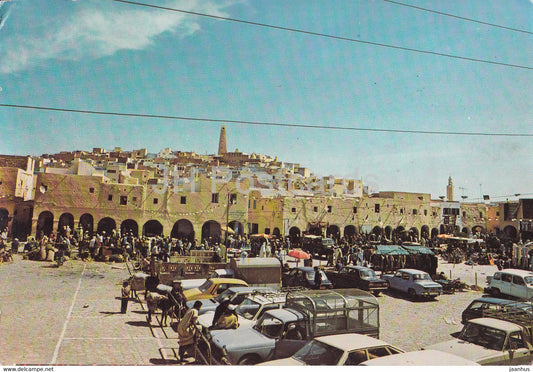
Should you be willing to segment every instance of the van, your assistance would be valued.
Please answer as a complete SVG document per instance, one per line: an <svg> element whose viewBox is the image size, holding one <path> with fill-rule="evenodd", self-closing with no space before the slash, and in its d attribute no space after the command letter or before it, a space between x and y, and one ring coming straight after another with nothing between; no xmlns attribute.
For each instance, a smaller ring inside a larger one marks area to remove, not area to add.
<svg viewBox="0 0 533 372"><path fill-rule="evenodd" d="M499 271L494 274L489 284L488 291L490 293L494 296L507 295L522 299L529 300L533 297L533 272L524 270L514 269L508 269Z"/></svg>

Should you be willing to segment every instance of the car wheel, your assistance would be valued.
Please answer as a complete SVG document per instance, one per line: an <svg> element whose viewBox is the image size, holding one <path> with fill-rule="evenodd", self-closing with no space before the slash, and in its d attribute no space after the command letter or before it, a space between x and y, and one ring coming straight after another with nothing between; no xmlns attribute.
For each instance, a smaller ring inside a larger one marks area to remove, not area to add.
<svg viewBox="0 0 533 372"><path fill-rule="evenodd" d="M408 295L413 298L416 298L416 293L414 289L413 288L409 288L408 291Z"/></svg>
<svg viewBox="0 0 533 372"><path fill-rule="evenodd" d="M262 361L256 356L250 355L246 355L237 363L240 365L254 365L259 363Z"/></svg>
<svg viewBox="0 0 533 372"><path fill-rule="evenodd" d="M497 288L492 288L491 293L492 291L492 295L495 297L497 297L501 296L501 291Z"/></svg>

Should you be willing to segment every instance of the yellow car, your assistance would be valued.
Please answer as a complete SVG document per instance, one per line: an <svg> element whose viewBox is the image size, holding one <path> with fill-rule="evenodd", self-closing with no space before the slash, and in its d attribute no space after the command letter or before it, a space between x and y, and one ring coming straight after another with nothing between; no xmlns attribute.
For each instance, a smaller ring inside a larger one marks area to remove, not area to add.
<svg viewBox="0 0 533 372"><path fill-rule="evenodd" d="M249 285L244 281L239 279L227 278L209 278L199 287L186 290L183 293L187 301L190 301L214 298L230 287L246 287Z"/></svg>

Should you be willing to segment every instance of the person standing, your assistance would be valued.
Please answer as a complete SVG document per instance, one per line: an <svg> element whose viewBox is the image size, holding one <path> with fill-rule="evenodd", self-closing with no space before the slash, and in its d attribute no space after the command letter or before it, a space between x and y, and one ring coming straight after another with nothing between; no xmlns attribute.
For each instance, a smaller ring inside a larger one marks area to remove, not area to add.
<svg viewBox="0 0 533 372"><path fill-rule="evenodd" d="M127 311L127 307L131 292L131 289L128 281L124 281L121 290L121 313L125 314Z"/></svg>

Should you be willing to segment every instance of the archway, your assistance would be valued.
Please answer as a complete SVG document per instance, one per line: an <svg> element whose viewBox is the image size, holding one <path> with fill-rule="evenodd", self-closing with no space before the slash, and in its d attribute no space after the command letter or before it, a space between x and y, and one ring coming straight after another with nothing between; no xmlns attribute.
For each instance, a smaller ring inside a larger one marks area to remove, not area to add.
<svg viewBox="0 0 533 372"><path fill-rule="evenodd" d="M143 225L143 229L142 232L143 236L153 237L154 236L163 236L163 227L161 223L159 221L155 220L149 220Z"/></svg>
<svg viewBox="0 0 533 372"><path fill-rule="evenodd" d="M280 229L277 227L276 226L273 230L272 235L273 235L279 238L281 236Z"/></svg>
<svg viewBox="0 0 533 372"><path fill-rule="evenodd" d="M472 234L480 234L484 232L486 230L481 226L477 225L472 228ZM516 232L516 229L515 230Z"/></svg>
<svg viewBox="0 0 533 372"><path fill-rule="evenodd" d="M393 230L393 237L398 238L396 239L401 239L402 241L406 240L407 236L407 233L404 227L402 226L398 226L397 228Z"/></svg>
<svg viewBox="0 0 533 372"><path fill-rule="evenodd" d="M52 213L48 211L40 212L37 223L36 234L37 238L39 238L43 235L50 236L53 231L53 220L54 218Z"/></svg>
<svg viewBox="0 0 533 372"><path fill-rule="evenodd" d="M386 226L384 230L384 234L386 239L391 240L392 238L392 234L393 230L391 226Z"/></svg>
<svg viewBox="0 0 533 372"><path fill-rule="evenodd" d="M425 238L423 239L428 239L430 236L430 231L429 226L425 225L424 224L421 228L421 232L420 236L423 237Z"/></svg>
<svg viewBox="0 0 533 372"><path fill-rule="evenodd" d="M230 221L228 225L235 233L237 235L243 236L244 234L244 226L241 222L237 221Z"/></svg>
<svg viewBox="0 0 533 372"><path fill-rule="evenodd" d="M446 233L446 229L445 225L442 225L441 223L440 228L440 234L444 234Z"/></svg>
<svg viewBox="0 0 533 372"><path fill-rule="evenodd" d="M467 227L463 227L461 230L462 233L466 235L467 238L470 234L470 229Z"/></svg>
<svg viewBox="0 0 533 372"><path fill-rule="evenodd" d="M353 225L346 225L344 229L344 237L352 237L357 235L357 228Z"/></svg>
<svg viewBox="0 0 533 372"><path fill-rule="evenodd" d="M195 234L193 224L189 220L185 219L179 219L174 225L171 232L171 237L174 238L184 240L190 242L194 241Z"/></svg>
<svg viewBox="0 0 533 372"><path fill-rule="evenodd" d="M374 226L374 227L371 234L374 235L374 239L376 240L380 240L381 238L381 234L383 231L383 229L379 226Z"/></svg>
<svg viewBox="0 0 533 372"><path fill-rule="evenodd" d="M294 246L299 247L301 242L300 243L301 237L301 232L299 228L295 226L289 229L289 239L292 246Z"/></svg>
<svg viewBox="0 0 533 372"><path fill-rule="evenodd" d="M139 230L138 225L136 221L132 219L127 219L122 222L121 225L120 229L121 233L122 236L131 234L132 235L136 237L138 237L138 232Z"/></svg>
<svg viewBox="0 0 533 372"><path fill-rule="evenodd" d="M340 236L340 230L338 226L336 225L329 225L326 230L326 237L330 237L334 239L337 242L339 240Z"/></svg>
<svg viewBox="0 0 533 372"><path fill-rule="evenodd" d="M503 232L507 237L511 239L516 240L518 236L517 230L514 226L508 225L503 228Z"/></svg>
<svg viewBox="0 0 533 372"><path fill-rule="evenodd" d="M208 220L210 221L205 222L202 227L202 237L201 235L202 242L207 239L208 241L210 240L215 243L220 242L221 236L221 226L218 222L213 220Z"/></svg>
<svg viewBox="0 0 533 372"><path fill-rule="evenodd" d="M63 213L60 217L58 223L58 235L66 235L67 231L71 231L70 232L71 235L74 229L74 218L72 214L70 213Z"/></svg>
<svg viewBox="0 0 533 372"><path fill-rule="evenodd" d="M0 209L0 232L2 232L8 227L9 217L9 213L7 209L1 208Z"/></svg>
<svg viewBox="0 0 533 372"><path fill-rule="evenodd" d="M433 239L437 237L438 234L439 236L439 232L438 228L432 228L431 231L431 239Z"/></svg>
<svg viewBox="0 0 533 372"><path fill-rule="evenodd" d="M412 227L409 231L409 236L410 236L412 241L414 241L418 242L419 240L419 233L417 228L416 227Z"/></svg>
<svg viewBox="0 0 533 372"><path fill-rule="evenodd" d="M90 214L83 214L80 218L79 223L81 226L85 235L85 232L89 232L90 235L92 235L94 228L94 220L92 215Z"/></svg>
<svg viewBox="0 0 533 372"><path fill-rule="evenodd" d="M98 222L97 228L97 232L102 235L106 236L110 236L112 234L113 230L116 230L116 224L115 220L109 217L105 217Z"/></svg>

